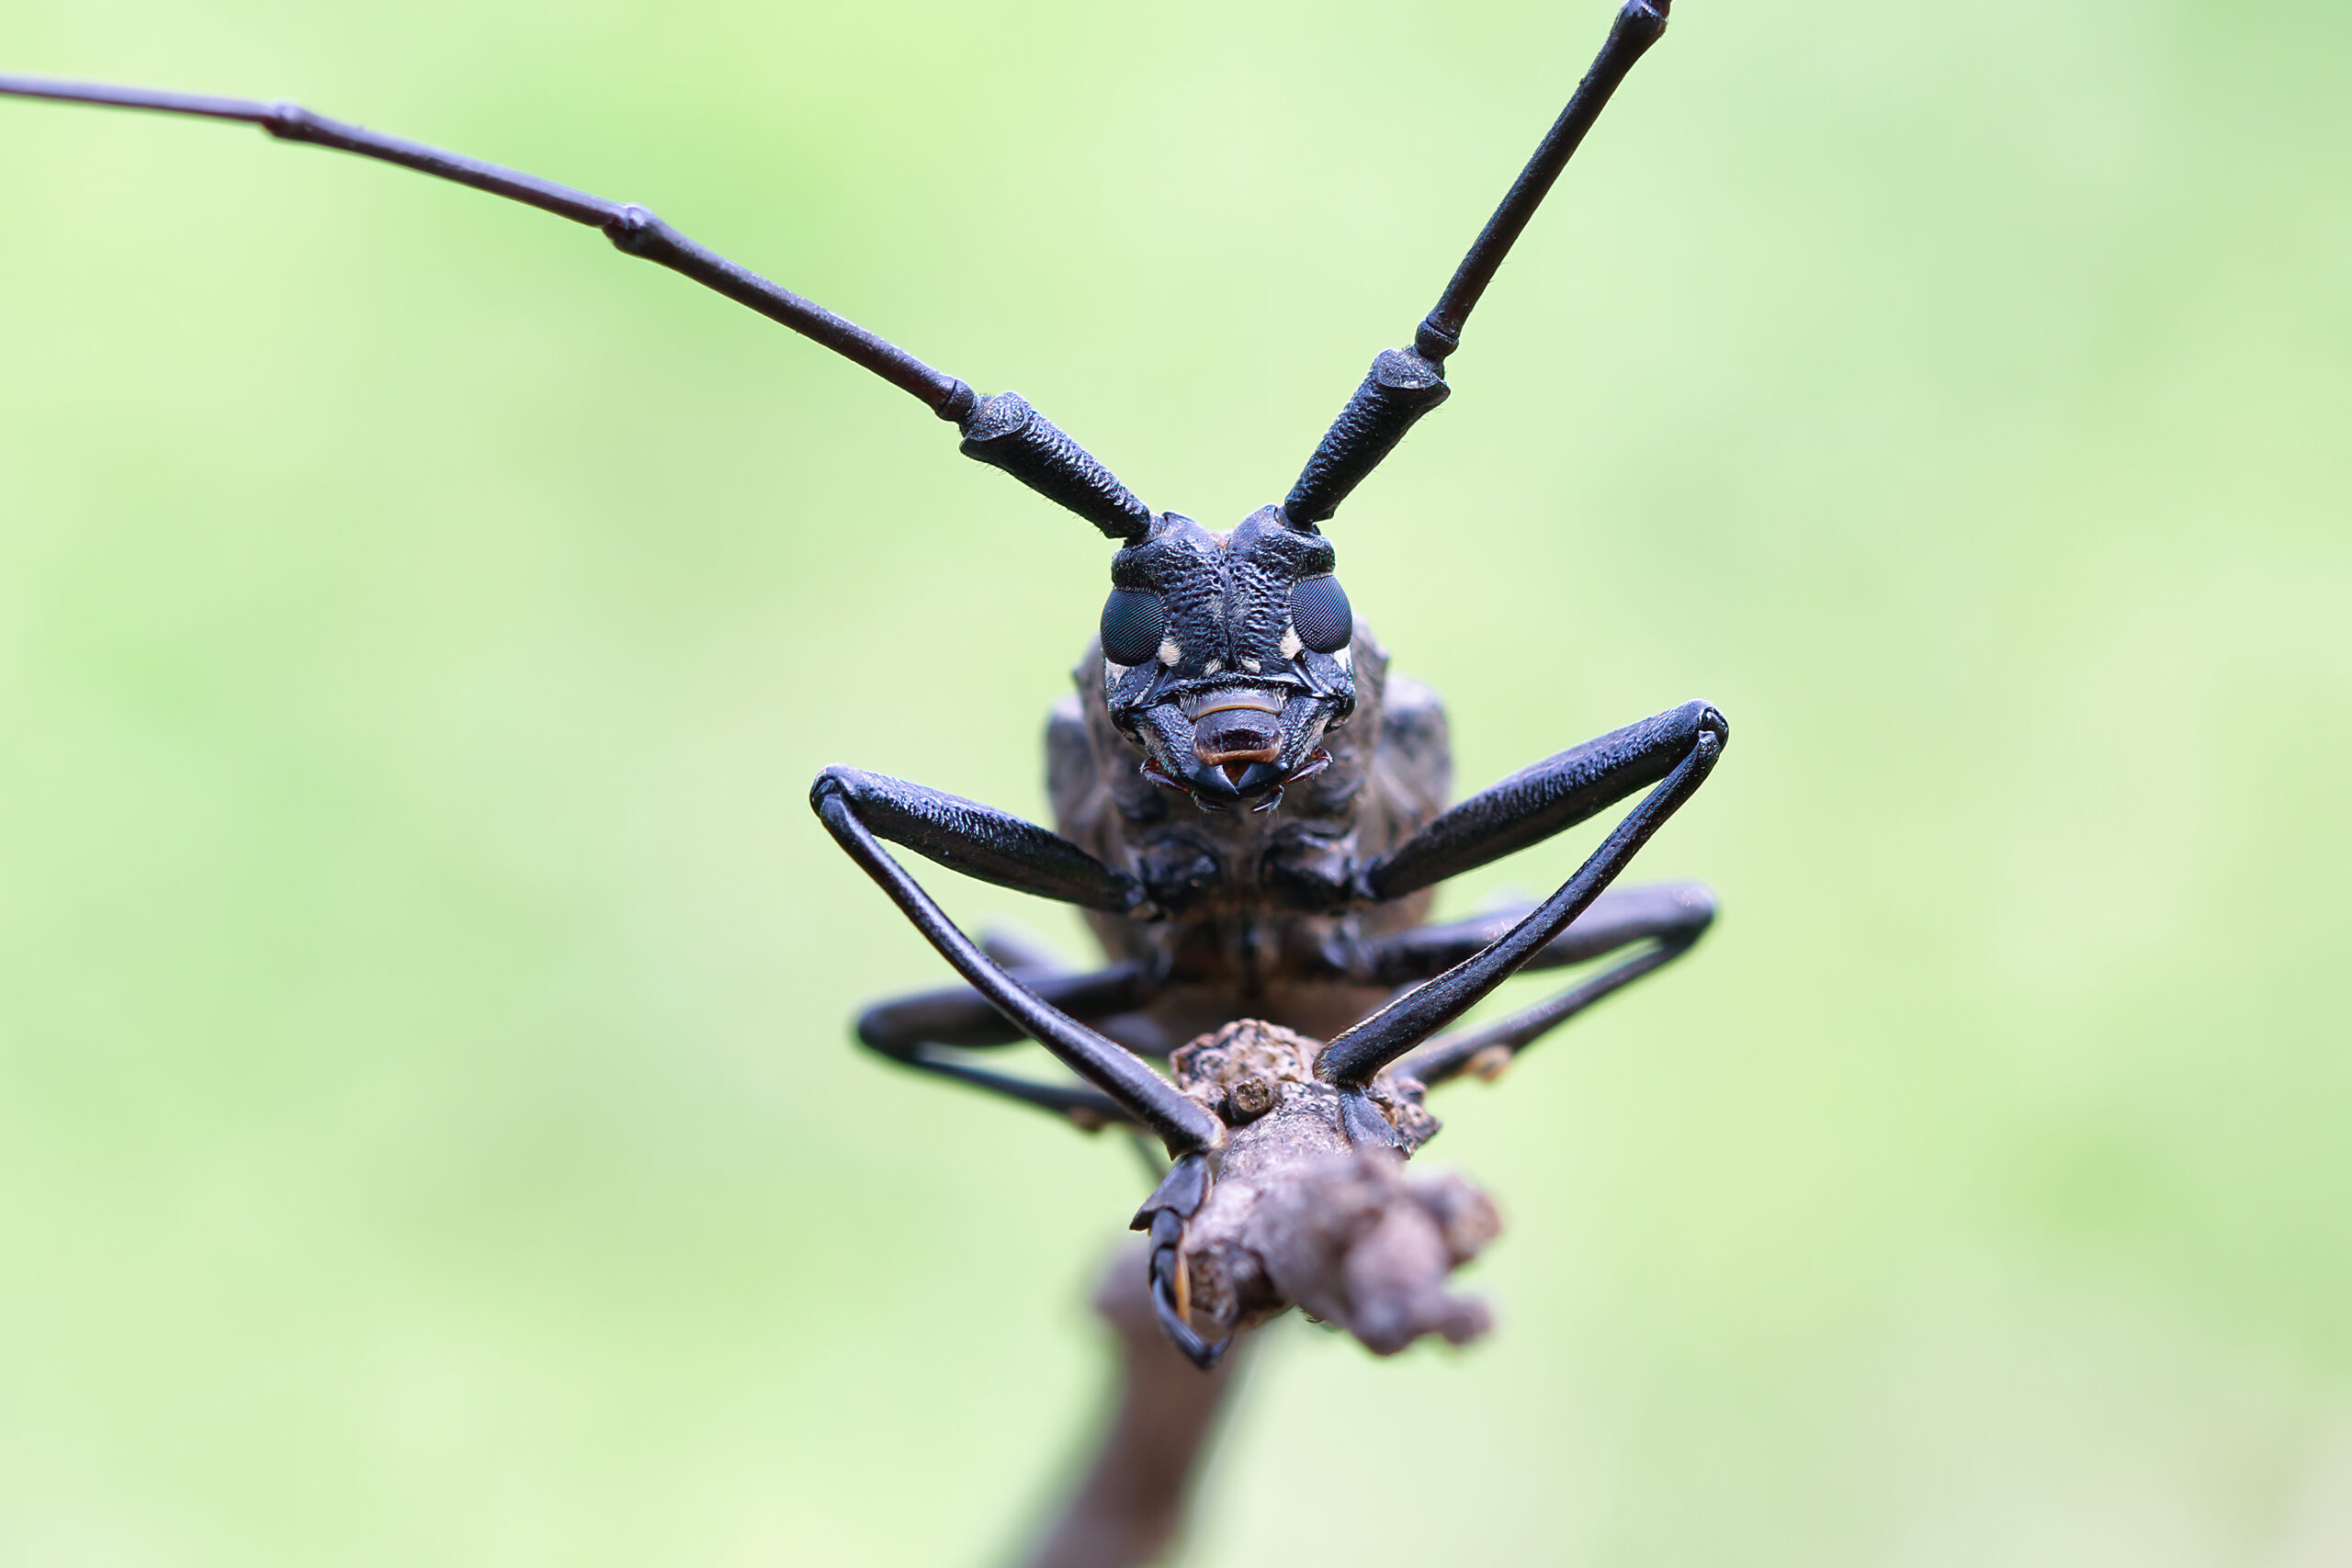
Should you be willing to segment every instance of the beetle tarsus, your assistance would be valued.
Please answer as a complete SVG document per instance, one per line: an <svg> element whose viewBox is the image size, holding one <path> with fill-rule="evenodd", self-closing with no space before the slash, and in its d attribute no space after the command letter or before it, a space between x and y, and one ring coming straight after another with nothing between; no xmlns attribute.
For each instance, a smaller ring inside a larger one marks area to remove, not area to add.
<svg viewBox="0 0 2352 1568"><path fill-rule="evenodd" d="M1147 1231L1150 1241L1146 1272L1156 1317L1171 1343L1203 1371L1214 1367L1231 1343L1231 1336L1211 1343L1192 1326L1189 1273L1182 1252L1188 1224L1205 1203L1214 1182L1207 1155L1195 1153L1182 1156L1172 1165L1136 1215L1131 1228Z"/></svg>

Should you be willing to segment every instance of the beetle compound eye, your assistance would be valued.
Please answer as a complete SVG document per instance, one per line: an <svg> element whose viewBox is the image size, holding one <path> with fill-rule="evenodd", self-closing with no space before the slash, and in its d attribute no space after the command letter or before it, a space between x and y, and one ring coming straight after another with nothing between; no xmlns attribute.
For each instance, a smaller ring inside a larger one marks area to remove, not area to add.
<svg viewBox="0 0 2352 1568"><path fill-rule="evenodd" d="M1292 617L1299 639L1307 649L1329 654L1349 644L1353 635L1351 609L1344 592L1334 576L1325 575L1304 579L1295 586L1291 598Z"/></svg>
<svg viewBox="0 0 2352 1568"><path fill-rule="evenodd" d="M1165 635L1166 620L1161 600L1152 593L1120 589L1112 591L1103 607L1101 622L1101 638L1104 656L1113 663L1127 666L1140 665L1155 657Z"/></svg>

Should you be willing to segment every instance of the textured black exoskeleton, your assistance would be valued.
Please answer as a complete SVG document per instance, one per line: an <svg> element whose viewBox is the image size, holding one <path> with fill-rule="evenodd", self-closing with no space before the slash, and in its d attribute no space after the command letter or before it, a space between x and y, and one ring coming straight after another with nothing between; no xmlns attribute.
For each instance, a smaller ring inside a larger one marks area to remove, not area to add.
<svg viewBox="0 0 2352 1568"><path fill-rule="evenodd" d="M811 805L841 844L968 984L876 1006L859 1021L858 1039L893 1060L1038 1106L1091 1127L1125 1122L1159 1135L1174 1162L1135 1221L1150 1235L1149 1285L1167 1334L1200 1364L1216 1358L1188 1314L1182 1246L1215 1180L1229 1132L1265 1111L1261 1084L1247 1105L1188 1095L1145 1060L1247 1016L1328 1042L1312 1059L1317 1093L1336 1093L1340 1127L1356 1146L1405 1145L1420 1089L1471 1068L1487 1072L1587 1006L1688 951L1713 917L1711 896L1692 886L1608 890L1639 849L1709 774L1728 736L1722 715L1695 701L1570 749L1449 808L1445 719L1430 693L1387 671L1385 655L1354 619L1321 525L1449 388L1442 367L1497 268L1621 80L1664 29L1669 0L1625 0L1599 56L1407 347L1381 352L1285 497L1220 535L1180 514L1154 512L1014 392L985 397L861 328L699 246L644 209L278 105L0 75L0 93L254 122L274 137L354 152L481 188L599 229L623 252L667 266L797 331L913 395L960 430L963 453L1001 468L1118 542L1098 638L1048 732L1050 793L1059 831L898 779L835 767L815 781ZM887 840L968 875L1084 908L1110 956L1104 968L1068 974L976 945L944 916L882 843ZM1559 891L1529 911L1438 926L1422 924L1432 885L1552 836L1646 788L1647 792ZM1621 953L1615 964L1548 1000L1482 1027L1441 1033L1515 972ZM967 1051L1036 1039L1085 1082L1039 1083L978 1065Z"/></svg>

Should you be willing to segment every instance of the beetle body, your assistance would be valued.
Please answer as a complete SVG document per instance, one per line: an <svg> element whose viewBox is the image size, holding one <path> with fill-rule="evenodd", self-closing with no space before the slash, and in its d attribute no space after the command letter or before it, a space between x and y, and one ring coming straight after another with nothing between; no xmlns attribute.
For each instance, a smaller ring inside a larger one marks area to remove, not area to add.
<svg viewBox="0 0 2352 1568"><path fill-rule="evenodd" d="M1450 799L1451 762L1445 714L1432 691L1388 670L1386 653L1359 625L1352 651L1355 704L1351 717L1321 737L1329 765L1286 786L1279 810L1198 810L1151 773L1149 758L1120 730L1102 694L1106 671L1095 647L1077 669L1077 690L1055 707L1047 730L1047 790L1057 827L1066 837L1143 882L1166 918L1144 921L1091 911L1088 920L1108 955L1166 975L1166 988L1144 1012L1113 1020L1106 1033L1156 1055L1236 1018L1255 1017L1325 1039L1384 1001L1388 988L1349 977L1345 955L1367 942L1419 926L1431 895L1332 910L1323 907L1330 889L1350 886L1359 866L1398 847L1435 818Z"/></svg>
<svg viewBox="0 0 2352 1568"><path fill-rule="evenodd" d="M1669 0L1624 0L1598 57L1405 347L1381 351L1283 498L1221 533L1148 504L1014 391L986 395L891 343L697 243L643 208L281 104L0 74L0 93L252 124L277 140L357 154L509 198L599 231L624 254L672 270L778 322L911 396L958 431L963 454L997 468L1117 542L1098 641L1049 728L1048 773L1058 832L922 785L842 767L825 770L809 796L824 825L965 983L881 1005L859 1020L858 1039L895 1060L1096 1126L1125 1122L1159 1136L1172 1163L1135 1222L1148 1233L1152 1300L1172 1341L1204 1366L1217 1354L1190 1320L1183 1242L1192 1221L1235 1208L1210 1203L1227 1153L1262 1174L1279 1169L1246 1105L1181 1066L1173 1082L1147 1057L1227 1061L1208 1045L1244 1022L1295 1082L1296 1125L1360 1156L1383 1213L1408 1201L1380 1175L1429 1134L1418 1088L1498 1065L1596 1001L1689 951L1713 912L1703 888L1611 886L1636 853L1710 773L1729 735L1721 713L1690 702L1565 750L1451 807L1445 719L1433 695L1388 671L1385 655L1356 624L1322 527L1421 417L1451 395L1444 367L1502 261L1631 66L1664 34ZM1101 970L1067 973L1021 958L1008 964L957 929L885 845L887 840L955 870L1085 910L1111 959ZM1641 795L1569 881L1534 908L1445 925L1423 924L1435 885L1547 839ZM1511 974L1611 956L1611 965L1546 1001L1477 1028L1452 1028ZM997 1071L971 1053L1032 1038L1073 1069L1077 1082L1044 1082ZM1250 1297L1249 1321L1278 1307L1279 1290ZM1385 1329L1363 1337L1380 1349L1403 1342Z"/></svg>

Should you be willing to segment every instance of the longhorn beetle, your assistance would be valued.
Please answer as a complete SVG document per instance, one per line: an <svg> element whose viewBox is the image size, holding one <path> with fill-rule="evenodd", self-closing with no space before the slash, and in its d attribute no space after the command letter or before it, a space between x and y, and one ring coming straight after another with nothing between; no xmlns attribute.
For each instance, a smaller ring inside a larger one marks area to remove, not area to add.
<svg viewBox="0 0 2352 1568"><path fill-rule="evenodd" d="M1697 886L1610 888L1644 843L1702 784L1728 738L1721 714L1695 701L1561 752L1449 808L1445 718L1430 692L1388 671L1385 651L1354 622L1322 524L1449 389L1443 367L1498 268L1615 88L1665 28L1670 0L1625 0L1597 58L1405 348L1380 352L1284 498L1218 534L1177 513L1156 513L1013 391L984 396L883 339L695 243L648 210L280 104L4 75L0 93L247 122L279 139L356 153L492 192L598 229L622 252L666 266L799 333L915 397L961 433L961 449L1085 519L1117 544L1097 640L1048 726L1048 784L1058 832L930 788L845 767L827 768L810 792L822 824L967 984L876 1005L858 1021L859 1041L894 1061L1058 1113L1090 1128L1124 1122L1159 1135L1173 1162L1134 1221L1148 1236L1148 1282L1160 1324L1179 1348L1204 1367L1224 1348L1198 1334L1188 1298L1183 1243L1225 1161L1281 1095L1318 1102L1351 1145L1408 1152L1434 1130L1420 1092L1468 1069L1487 1074L1588 1006L1687 952L1713 916L1713 897ZM1068 974L966 937L884 846L885 840L967 875L1084 909L1111 960L1103 968ZM1649 790L1558 891L1531 909L1440 925L1422 923L1433 886L1579 824L1645 787ZM1193 1066L1239 1020L1264 1020L1259 1037L1304 1043L1306 1073L1218 1095ZM1553 998L1480 1027L1445 1032L1512 974L1614 954L1614 964ZM1084 1083L1044 1083L995 1070L963 1053L1025 1038L1040 1042ZM1144 1058L1173 1057L1174 1082Z"/></svg>

